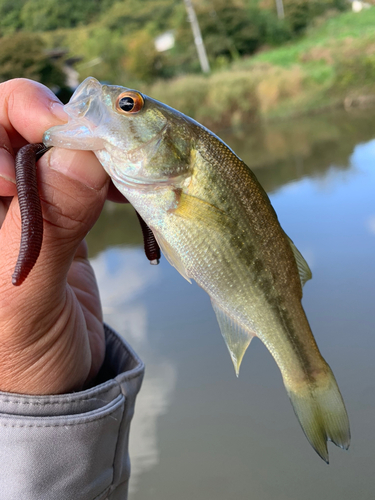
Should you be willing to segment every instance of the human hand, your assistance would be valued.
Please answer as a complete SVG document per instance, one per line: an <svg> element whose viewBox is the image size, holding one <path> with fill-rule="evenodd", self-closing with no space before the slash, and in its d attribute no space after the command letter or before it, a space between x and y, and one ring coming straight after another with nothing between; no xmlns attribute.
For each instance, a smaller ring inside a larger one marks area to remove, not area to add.
<svg viewBox="0 0 375 500"><path fill-rule="evenodd" d="M0 328L0 390L28 394L54 394L80 390L96 376L104 359L105 344L100 301L94 273L87 258L87 249L84 238L99 216L108 192L109 178L93 153L71 151L54 148L45 154L38 163L38 181L44 221L43 246L37 263L21 287L12 286L12 275L19 251L21 228L14 169L14 153L25 144L41 142L44 131L50 127L62 123L65 117L61 105L55 95L42 85L23 79L17 79L0 84Z"/></svg>

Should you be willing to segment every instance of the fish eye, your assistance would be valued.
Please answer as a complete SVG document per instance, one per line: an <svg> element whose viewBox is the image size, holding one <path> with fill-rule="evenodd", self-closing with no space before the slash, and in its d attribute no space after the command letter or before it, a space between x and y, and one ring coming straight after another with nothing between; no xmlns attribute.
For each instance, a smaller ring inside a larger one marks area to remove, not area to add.
<svg viewBox="0 0 375 500"><path fill-rule="evenodd" d="M119 95L116 102L116 109L120 112L126 114L131 113L131 114L139 112L143 108L144 102L143 96L140 93L132 91L127 91Z"/></svg>

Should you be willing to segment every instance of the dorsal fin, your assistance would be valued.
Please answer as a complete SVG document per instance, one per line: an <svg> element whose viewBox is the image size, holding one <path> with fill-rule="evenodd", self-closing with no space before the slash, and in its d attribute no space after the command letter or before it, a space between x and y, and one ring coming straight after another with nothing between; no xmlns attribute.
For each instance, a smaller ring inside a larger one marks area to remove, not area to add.
<svg viewBox="0 0 375 500"><path fill-rule="evenodd" d="M299 274L302 287L303 287L306 282L307 281L312 278L312 273L307 263L302 255L296 247L291 239L288 236L288 239L296 261Z"/></svg>

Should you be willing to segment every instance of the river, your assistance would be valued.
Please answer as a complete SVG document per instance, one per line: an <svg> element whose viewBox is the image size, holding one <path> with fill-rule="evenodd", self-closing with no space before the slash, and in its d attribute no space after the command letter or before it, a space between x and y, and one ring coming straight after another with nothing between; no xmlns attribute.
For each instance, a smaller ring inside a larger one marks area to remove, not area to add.
<svg viewBox="0 0 375 500"><path fill-rule="evenodd" d="M137 402L130 443L132 470L129 500L297 500L374 499L375 423L375 112L337 112L241 130L221 136L253 170L268 193L282 225L310 265L314 278L305 285L303 304L321 352L335 373L348 410L352 432L352 445L347 453L329 444L330 466L326 465L310 447L295 417L282 383L279 371L271 356L259 340L254 340L245 356L237 379L208 297L196 284L190 285L162 258L160 266L150 266L143 253L140 229L131 207L108 204L88 239L93 266L97 274L106 321L127 339L146 363L146 376Z"/></svg>

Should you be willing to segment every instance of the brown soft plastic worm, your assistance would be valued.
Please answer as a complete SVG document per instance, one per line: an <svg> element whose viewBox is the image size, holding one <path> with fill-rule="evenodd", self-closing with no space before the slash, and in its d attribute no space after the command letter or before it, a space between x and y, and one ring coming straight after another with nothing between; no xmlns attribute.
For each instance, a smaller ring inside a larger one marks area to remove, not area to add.
<svg viewBox="0 0 375 500"><path fill-rule="evenodd" d="M47 150L51 149L46 147L41 143L27 145L20 149L17 154L15 163L16 171L16 183L21 216L21 243L18 258L12 278L13 285L18 286L22 284L27 277L34 266L39 256L41 248L43 236L43 220L40 200L37 186L36 163ZM144 247L146 255L151 264L158 264L160 257L160 249L151 230L136 211L141 226L144 240Z"/></svg>
<svg viewBox="0 0 375 500"><path fill-rule="evenodd" d="M155 265L159 264L161 255L159 246L152 231L142 218L136 210L137 217L140 223L143 235L144 241L144 248L146 256L149 260L151 265Z"/></svg>
<svg viewBox="0 0 375 500"><path fill-rule="evenodd" d="M21 243L18 258L12 278L13 285L20 286L27 277L37 261L41 248L43 236L43 220L40 200L38 190L36 172L36 162L48 149L42 143L26 145L18 151L15 162L16 178L16 183L21 216Z"/></svg>

